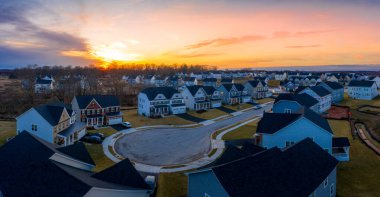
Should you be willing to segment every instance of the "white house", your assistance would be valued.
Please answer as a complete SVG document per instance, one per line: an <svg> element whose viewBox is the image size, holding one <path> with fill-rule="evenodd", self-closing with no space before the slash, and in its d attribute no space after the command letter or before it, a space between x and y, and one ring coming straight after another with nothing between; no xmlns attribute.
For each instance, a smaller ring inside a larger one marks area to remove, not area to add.
<svg viewBox="0 0 380 197"><path fill-rule="evenodd" d="M203 86L210 86L217 87L217 79L215 78L206 78L202 80L203 84Z"/></svg>
<svg viewBox="0 0 380 197"><path fill-rule="evenodd" d="M371 77L370 79L371 81L375 81L378 88L380 88L380 77L378 76L374 76L376 77Z"/></svg>
<svg viewBox="0 0 380 197"><path fill-rule="evenodd" d="M348 86L348 96L355 99L367 100L371 100L377 96L378 94L378 88L375 81L370 81L362 80L364 81L355 80L351 80Z"/></svg>
<svg viewBox="0 0 380 197"><path fill-rule="evenodd" d="M222 84L218 87L218 91L219 91L221 95L222 103L232 105L236 104L240 104L240 98L241 94L234 84Z"/></svg>
<svg viewBox="0 0 380 197"><path fill-rule="evenodd" d="M207 99L210 101L211 107L211 108L215 108L223 106L222 105L221 95L219 91L213 87L211 86L203 86L203 88L205 91L207 95Z"/></svg>
<svg viewBox="0 0 380 197"><path fill-rule="evenodd" d="M35 85L35 93L50 93L54 88L54 80L52 76L46 75L48 76L42 77L44 78L38 77L36 78Z"/></svg>
<svg viewBox="0 0 380 197"><path fill-rule="evenodd" d="M198 80L194 77L185 77L183 80L183 85L188 86L198 85Z"/></svg>
<svg viewBox="0 0 380 197"><path fill-rule="evenodd" d="M267 84L263 81L256 80L252 80L250 81L246 81L248 82L244 83L245 88L247 89L248 95L250 95L252 99L259 99L266 98L266 97L268 93L268 88Z"/></svg>
<svg viewBox="0 0 380 197"><path fill-rule="evenodd" d="M138 114L149 117L162 116L173 114L179 114L186 113L186 106L182 95L178 91L171 87L150 87L141 91L138 96Z"/></svg>
<svg viewBox="0 0 380 197"><path fill-rule="evenodd" d="M70 106L66 105L63 103L51 103L31 108L16 118L17 122L17 134L19 134L23 131L26 131L34 135L39 137L48 142L62 146L66 146L72 144L81 138L86 134L86 125L82 123L76 119L76 112L71 109Z"/></svg>
<svg viewBox="0 0 380 197"><path fill-rule="evenodd" d="M330 109L331 108L332 100L332 95L328 90L321 86L313 86L311 87L306 87L302 90L297 93L300 94L305 93L307 94L318 100L319 104L319 113L322 113Z"/></svg>
<svg viewBox="0 0 380 197"><path fill-rule="evenodd" d="M188 109L197 111L202 110L206 110L211 108L211 104L209 99L206 97L208 96L207 93L203 88L203 86L195 85L197 86L186 86L181 93L184 99L186 106Z"/></svg>

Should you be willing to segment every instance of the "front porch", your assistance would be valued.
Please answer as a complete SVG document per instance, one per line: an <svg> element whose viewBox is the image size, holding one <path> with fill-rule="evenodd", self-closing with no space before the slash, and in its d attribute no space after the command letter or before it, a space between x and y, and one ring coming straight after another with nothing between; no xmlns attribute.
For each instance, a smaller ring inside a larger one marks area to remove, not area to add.
<svg viewBox="0 0 380 197"><path fill-rule="evenodd" d="M232 97L234 98L230 98L229 103L231 105L241 104L240 103L240 97Z"/></svg>
<svg viewBox="0 0 380 197"><path fill-rule="evenodd" d="M336 137L332 139L332 155L339 161L349 161L350 157L349 154L350 144L347 137Z"/></svg>
<svg viewBox="0 0 380 197"><path fill-rule="evenodd" d="M194 110L197 111L210 109L210 102L208 101L200 101L195 103L194 104Z"/></svg>
<svg viewBox="0 0 380 197"><path fill-rule="evenodd" d="M170 111L169 110L169 106L167 105L155 105L157 106L152 106L150 109L150 117L155 117L169 115Z"/></svg>
<svg viewBox="0 0 380 197"><path fill-rule="evenodd" d="M86 124L81 122L76 122L68 128L64 130L57 134L55 141L56 144L60 146L67 146L72 144L82 138L86 133Z"/></svg>

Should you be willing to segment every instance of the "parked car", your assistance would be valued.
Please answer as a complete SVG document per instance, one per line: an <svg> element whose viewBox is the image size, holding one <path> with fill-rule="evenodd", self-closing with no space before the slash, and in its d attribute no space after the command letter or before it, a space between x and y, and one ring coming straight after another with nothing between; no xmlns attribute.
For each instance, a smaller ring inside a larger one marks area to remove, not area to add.
<svg viewBox="0 0 380 197"><path fill-rule="evenodd" d="M260 105L255 105L257 106L252 107L257 110L262 108L262 106Z"/></svg>
<svg viewBox="0 0 380 197"><path fill-rule="evenodd" d="M85 135L82 139L81 137L81 141L89 143L93 143L98 144L102 143L103 139L102 141L101 137L94 135Z"/></svg>
<svg viewBox="0 0 380 197"><path fill-rule="evenodd" d="M132 126L130 122L124 122L123 121L122 126L129 128L133 127Z"/></svg>
<svg viewBox="0 0 380 197"><path fill-rule="evenodd" d="M103 133L92 133L87 135L93 136L97 136L101 138L103 141L105 138L105 137Z"/></svg>

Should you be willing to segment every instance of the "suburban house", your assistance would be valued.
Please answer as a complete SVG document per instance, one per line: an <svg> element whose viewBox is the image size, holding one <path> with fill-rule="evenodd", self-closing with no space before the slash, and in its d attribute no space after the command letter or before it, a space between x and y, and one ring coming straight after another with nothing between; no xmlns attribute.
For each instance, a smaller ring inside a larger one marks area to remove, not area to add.
<svg viewBox="0 0 380 197"><path fill-rule="evenodd" d="M281 89L282 89L287 92L294 92L297 88L297 87L292 81L284 80L286 81L281 81L280 83Z"/></svg>
<svg viewBox="0 0 380 197"><path fill-rule="evenodd" d="M210 109L211 108L211 104L210 101L207 96L208 96L206 91L203 88L203 86L197 85L193 86L189 86L185 87L181 93L184 99L186 106L188 109L197 111ZM212 86L207 86L210 87Z"/></svg>
<svg viewBox="0 0 380 197"><path fill-rule="evenodd" d="M278 72L274 73L274 79L276 80L283 81L287 79L287 73L285 72Z"/></svg>
<svg viewBox="0 0 380 197"><path fill-rule="evenodd" d="M37 77L35 83L34 89L35 93L50 93L54 88L54 82L55 82L52 76L48 75L44 77Z"/></svg>
<svg viewBox="0 0 380 197"><path fill-rule="evenodd" d="M279 196L336 196L336 178L338 161L316 144L310 138L306 138L291 146L286 149L282 150L276 147L247 156L243 154L242 157L233 161L209 168L187 173L188 179L188 197L197 197L201 196L208 197L216 196L221 197L252 196L258 197Z"/></svg>
<svg viewBox="0 0 380 197"><path fill-rule="evenodd" d="M369 80L374 81L375 81L378 88L380 88L380 77L378 76L374 76L376 77L370 77Z"/></svg>
<svg viewBox="0 0 380 197"><path fill-rule="evenodd" d="M72 145L64 147L57 147L52 144L47 143L43 140L24 131L8 142L0 147L0 192L1 196L49 196L62 197L67 196L74 197L107 196L122 197L120 196L143 197L149 197L153 189L136 170L131 162L127 158L114 165L99 172L93 172L95 164L83 143L76 143Z"/></svg>
<svg viewBox="0 0 380 197"><path fill-rule="evenodd" d="M186 113L186 107L183 96L175 89L171 87L150 87L141 91L138 96L138 114L144 116L148 117L152 117L163 116L171 114L179 114Z"/></svg>
<svg viewBox="0 0 380 197"><path fill-rule="evenodd" d="M266 98L268 93L268 87L266 83L262 81L256 80L250 80L252 81L247 81L244 85L248 92L248 95L250 95L252 99L259 99Z"/></svg>
<svg viewBox="0 0 380 197"><path fill-rule="evenodd" d="M119 100L116 96L112 95L83 95L81 96L75 96L71 102L72 108L76 113L78 120L85 123L88 127L109 125L122 124L122 114L120 110L121 106Z"/></svg>
<svg viewBox="0 0 380 197"><path fill-rule="evenodd" d="M317 100L318 100L319 104L319 109L318 113L322 113L325 112L331 108L332 100L332 96L330 92L325 88L321 86L314 86L310 87L306 87L297 93L300 94L305 93L311 96Z"/></svg>
<svg viewBox="0 0 380 197"><path fill-rule="evenodd" d="M54 103L46 104L31 108L16 118L17 122L17 135L24 131L28 132L50 143L59 145L60 146L65 146L70 145L77 141L81 138L86 134L86 125L77 120L76 116L76 112L72 110L70 106L66 105L63 103L58 102Z"/></svg>
<svg viewBox="0 0 380 197"><path fill-rule="evenodd" d="M327 82L322 82L317 85L323 87L331 93L332 97L332 102L334 103L338 103L342 101L344 97L344 88L340 83L336 82L335 82L325 81Z"/></svg>
<svg viewBox="0 0 380 197"><path fill-rule="evenodd" d="M363 80L362 81L356 80L352 80L348 85L348 96L354 99L367 100L371 100L377 96L378 96L378 88L375 81L371 81Z"/></svg>
<svg viewBox="0 0 380 197"><path fill-rule="evenodd" d="M228 105L240 104L241 102L241 92L238 90L234 84L222 84L218 87L218 91L220 92L223 105L224 104L230 104Z"/></svg>
<svg viewBox="0 0 380 197"><path fill-rule="evenodd" d="M203 86L203 88L205 91L207 95L207 99L210 101L211 107L211 108L215 108L220 107L222 106L222 102L220 92L212 86Z"/></svg>
<svg viewBox="0 0 380 197"><path fill-rule="evenodd" d="M247 87L243 86L245 85L239 84L234 84L234 85L236 88L240 93L240 103L245 103L250 102L252 101L251 97L248 93L248 91Z"/></svg>
<svg viewBox="0 0 380 197"><path fill-rule="evenodd" d="M319 110L318 101L309 95L305 93L301 94L285 93L281 94L279 94L276 98L272 109L274 113L296 113L301 111L305 107L317 113L318 113Z"/></svg>
<svg viewBox="0 0 380 197"><path fill-rule="evenodd" d="M167 77L160 76L156 76L154 83L155 86L160 87L166 86L166 83Z"/></svg>
<svg viewBox="0 0 380 197"><path fill-rule="evenodd" d="M259 122L256 133L256 141L257 145L267 148L277 147L280 148L286 148L291 145L296 143L306 138L310 138L328 152L332 155L332 141L333 133L327 120L323 118L311 110L305 109L303 114L302 112L289 114L285 113L268 113L264 112L263 117Z"/></svg>
<svg viewBox="0 0 380 197"><path fill-rule="evenodd" d="M208 86L217 87L217 79L215 78L206 78L202 80L203 84L203 86Z"/></svg>

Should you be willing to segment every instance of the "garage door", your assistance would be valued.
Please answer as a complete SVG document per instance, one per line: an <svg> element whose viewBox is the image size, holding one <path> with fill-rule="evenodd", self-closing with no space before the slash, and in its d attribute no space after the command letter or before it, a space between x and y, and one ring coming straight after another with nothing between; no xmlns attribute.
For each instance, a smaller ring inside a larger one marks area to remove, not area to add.
<svg viewBox="0 0 380 197"><path fill-rule="evenodd" d="M110 125L121 124L122 122L122 117L118 117L120 118L109 118L108 123Z"/></svg>
<svg viewBox="0 0 380 197"><path fill-rule="evenodd" d="M186 108L184 107L182 108L173 108L172 111L173 114L179 114L186 113Z"/></svg>

